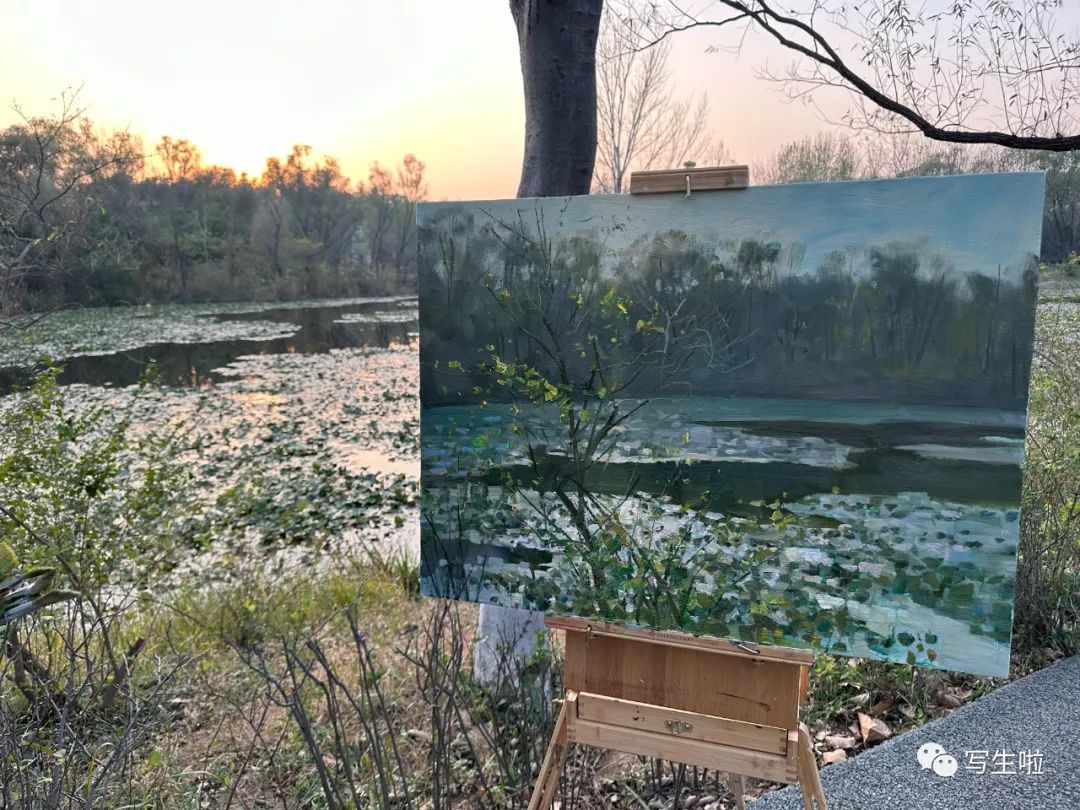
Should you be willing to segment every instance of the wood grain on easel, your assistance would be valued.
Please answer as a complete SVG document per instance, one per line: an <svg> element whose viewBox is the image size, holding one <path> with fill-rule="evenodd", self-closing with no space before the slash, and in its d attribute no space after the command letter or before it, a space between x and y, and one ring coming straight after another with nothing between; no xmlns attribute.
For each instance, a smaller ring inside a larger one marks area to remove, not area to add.
<svg viewBox="0 0 1080 810"><path fill-rule="evenodd" d="M668 760L709 769L729 770L772 781L792 783L798 779L798 757L780 756L667 735L629 729L579 719L569 725L569 741L650 757Z"/></svg>
<svg viewBox="0 0 1080 810"><path fill-rule="evenodd" d="M547 616L545 620L546 627L553 629L585 633L592 637L603 636L628 639L637 642L649 642L668 646L721 654L810 666L814 658L812 651L786 647L764 646L709 636L695 636L681 631L661 630L597 621L570 616Z"/></svg>
<svg viewBox="0 0 1080 810"><path fill-rule="evenodd" d="M581 693L578 702L578 718L664 734L676 733L671 724L680 722L686 724L678 728L678 737L738 747L765 753L784 755L788 749L788 732L781 728L737 721L724 718L588 693Z"/></svg>
<svg viewBox="0 0 1080 810"><path fill-rule="evenodd" d="M725 656L723 667L718 666L716 652L671 646L624 638L567 632L565 688L739 721L781 728L793 728L798 722L800 679L799 666L747 656Z"/></svg>
<svg viewBox="0 0 1080 810"><path fill-rule="evenodd" d="M813 746L809 731L805 723L800 723L798 728L799 750L799 784L808 786L811 795L818 805L819 810L826 810L827 804L820 779L820 775L813 750ZM809 804L805 798L805 787L804 789L804 805L809 809Z"/></svg>
<svg viewBox="0 0 1080 810"><path fill-rule="evenodd" d="M749 644L670 631L658 631L568 617L546 617L547 627L565 630L565 683L567 696L530 805L530 810L549 807L568 744L578 743L786 783L800 782L806 810L826 810L810 739L798 721L799 706L805 694L806 674L814 656L809 651Z"/></svg>
<svg viewBox="0 0 1080 810"><path fill-rule="evenodd" d="M529 810L541 810L550 807L555 795L557 784L564 767L569 741L569 720L577 711L576 703L577 695L572 692L568 692L559 712L553 734L540 769L539 778L530 801Z"/></svg>

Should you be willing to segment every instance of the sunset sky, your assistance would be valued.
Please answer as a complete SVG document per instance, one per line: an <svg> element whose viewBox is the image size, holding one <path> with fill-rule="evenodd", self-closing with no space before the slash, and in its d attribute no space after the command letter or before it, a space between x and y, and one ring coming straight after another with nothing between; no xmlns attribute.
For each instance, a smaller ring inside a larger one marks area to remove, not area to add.
<svg viewBox="0 0 1080 810"><path fill-rule="evenodd" d="M95 122L108 127L128 127L143 137L148 151L163 134L191 140L201 148L204 160L258 175L267 156L286 154L293 143L309 143L316 153L336 155L353 179L366 178L369 162L394 163L410 151L427 163L432 199L512 197L521 165L523 102L515 32L506 0L363 2L359 0L282 1L194 0L160 7L130 0L96 3L61 0L4 0L0 16L0 127L17 120L10 104L17 101L30 115L56 111L55 99L64 88L83 85L82 100ZM828 127L812 108L788 102L777 87L755 77L755 67L787 65L787 55L762 40L750 40L740 56L706 52L718 35L696 31L677 37L671 64L674 79L683 94L708 93L713 128L738 161L752 162L766 156L784 142ZM824 100L834 114L843 108L840 100Z"/></svg>

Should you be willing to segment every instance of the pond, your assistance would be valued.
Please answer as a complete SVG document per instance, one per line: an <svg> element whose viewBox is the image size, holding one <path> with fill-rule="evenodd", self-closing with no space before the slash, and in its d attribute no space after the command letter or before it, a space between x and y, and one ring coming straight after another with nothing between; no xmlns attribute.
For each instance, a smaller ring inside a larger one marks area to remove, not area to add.
<svg viewBox="0 0 1080 810"><path fill-rule="evenodd" d="M34 361L44 355L59 360L66 399L77 410L103 405L117 413L130 413L137 432L179 431L203 507L213 513L227 502L245 515L241 526L215 526L211 537L173 573L177 582L192 574L202 580L229 579L230 566L257 565L275 569L334 565L335 555L401 549L417 554L418 407L415 298L376 298L272 304L257 303L71 310L49 314L28 330L0 337L1 412L15 385L31 380ZM155 385L136 385L152 364L156 369Z"/></svg>
<svg viewBox="0 0 1080 810"><path fill-rule="evenodd" d="M241 356L277 354L313 354L354 347L416 347L417 314L415 298L399 297L299 302L295 304L248 303L208 305L78 309L51 313L28 330L0 335L0 394L28 381L30 365L47 356L64 362L59 382L123 386L136 384L152 362L156 365L160 382L169 385L196 387L223 380L218 370Z"/></svg>

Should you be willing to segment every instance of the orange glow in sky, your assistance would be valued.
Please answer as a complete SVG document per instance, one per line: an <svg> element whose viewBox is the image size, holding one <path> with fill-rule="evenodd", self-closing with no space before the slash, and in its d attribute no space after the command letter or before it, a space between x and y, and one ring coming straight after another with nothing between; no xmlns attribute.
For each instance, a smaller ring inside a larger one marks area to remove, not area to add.
<svg viewBox="0 0 1080 810"><path fill-rule="evenodd" d="M258 175L268 156L285 156L293 143L309 143L316 154L335 155L352 179L366 179L370 161L394 164L408 151L427 162L431 197L469 199L513 196L520 170L524 115L516 37L506 0L315 0L308 2L277 0L199 0L165 5L125 0L92 3L66 0L5 0L0 11L0 128L17 119L9 104L19 102L30 115L56 111L55 99L64 88L83 86L81 98L93 120L104 127L128 127L143 137L147 153L162 135L190 139L203 151L203 161ZM685 94L708 92L713 130L739 162L759 161L785 142L827 127L812 108L788 102L776 88L755 77L755 67L786 64L788 58L762 40L751 40L740 56L705 53L716 35L695 32L677 37L671 63L674 81Z"/></svg>

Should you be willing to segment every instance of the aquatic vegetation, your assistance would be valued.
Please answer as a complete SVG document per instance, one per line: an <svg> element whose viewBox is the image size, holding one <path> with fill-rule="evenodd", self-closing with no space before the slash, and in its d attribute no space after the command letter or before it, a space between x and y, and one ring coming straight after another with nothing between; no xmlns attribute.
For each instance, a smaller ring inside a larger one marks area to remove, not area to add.
<svg viewBox="0 0 1080 810"><path fill-rule="evenodd" d="M879 657L904 663L991 671L1009 640L1019 511L945 502L914 491L890 495L821 495L767 506L767 515L753 521L650 497L593 496L601 520L588 526L589 542L582 542L570 515L553 494L464 481L426 496L422 520L432 541L425 551L427 589L464 598L742 639Z"/></svg>
<svg viewBox="0 0 1080 810"><path fill-rule="evenodd" d="M148 386L136 397L137 389L74 385L63 389L74 409L132 409L131 430L146 436L174 430L183 438L182 458L195 481L196 502L189 507L199 517L190 524L187 542L199 553L177 562L172 578L178 582L188 575L219 578L229 576L227 561L262 555L268 565L314 565L322 555L372 546L416 550L416 471L418 410L415 354L407 350L356 348L311 355L270 354L245 357L220 370L223 382L204 388Z"/></svg>
<svg viewBox="0 0 1080 810"><path fill-rule="evenodd" d="M413 308L406 308L414 306L411 302L403 301L399 309L391 311L376 311L367 313L359 312L352 312L346 313L338 319L334 323L413 323L417 321L419 313Z"/></svg>
<svg viewBox="0 0 1080 810"><path fill-rule="evenodd" d="M1036 334L1037 342L1036 347L1040 348L1040 338L1045 342L1048 333L1052 332L1055 339L1069 346L1080 343L1080 300L1053 300L1040 305L1040 327Z"/></svg>
<svg viewBox="0 0 1080 810"><path fill-rule="evenodd" d="M253 320L233 321L214 318L214 307L167 307L128 308L120 311L93 309L66 310L47 315L26 330L10 330L0 333L0 366L30 365L44 358L55 360L84 355L105 355L158 343L204 343L228 340L266 340L291 336L298 327L286 323Z"/></svg>
<svg viewBox="0 0 1080 810"><path fill-rule="evenodd" d="M210 304L161 305L130 307L65 309L45 314L26 329L0 330L0 367L34 364L44 358L59 360L77 356L111 354L150 345L167 343L190 344L240 340L263 341L291 336L299 329L297 325L269 319L233 319L218 316L247 315L278 310L296 310L371 304L397 305L414 299L390 296L381 298L317 299L289 302L249 302Z"/></svg>
<svg viewBox="0 0 1080 810"><path fill-rule="evenodd" d="M191 485L182 490L186 516L180 541L189 552L169 561L170 579L179 584L186 576L228 578L234 562L263 557L267 566L305 566L319 571L335 553L373 548L415 552L419 425L416 352L406 346L386 348L366 345L367 333L347 329L340 335L327 328L348 307L409 312L416 299L399 297L326 302L135 308L56 313L34 327L52 334L50 345L75 347L75 337L112 350L145 340L214 341L200 361L216 356L214 346L226 346L227 365L207 368L197 382L160 376L153 362L141 354L124 366L123 356L86 358L78 378L110 380L146 365L154 384L138 386L66 385L60 391L71 414L125 414L124 429L134 441L150 442L159 436L172 436ZM267 327L288 333L297 328L310 331L304 344L312 353L289 353L288 345L274 344L275 353L235 356L238 334L257 338ZM271 311L271 316L220 320L210 315L227 312L253 315ZM27 395L0 397L0 414L16 406ZM361 343L353 348L333 349L331 339ZM310 308L311 312L296 328L287 319ZM112 339L124 334L131 344Z"/></svg>

